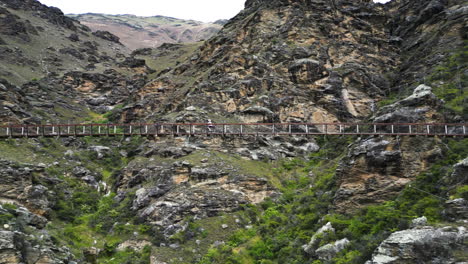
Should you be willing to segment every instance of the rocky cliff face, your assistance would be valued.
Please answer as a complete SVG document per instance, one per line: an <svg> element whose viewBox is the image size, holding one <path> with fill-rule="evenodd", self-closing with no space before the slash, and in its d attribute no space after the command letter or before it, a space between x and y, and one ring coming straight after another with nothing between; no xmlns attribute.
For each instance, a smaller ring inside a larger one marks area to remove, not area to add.
<svg viewBox="0 0 468 264"><path fill-rule="evenodd" d="M217 36L206 43L191 59L169 73L150 83L143 89L145 96L140 100L146 100L152 103L156 100L166 106L164 109L154 109L163 115L168 112L190 106L198 107L221 116L232 116L237 119L252 121L330 122L361 119L371 114L372 102L377 101L390 89L391 79L387 76L399 65L398 46L391 41L391 36L385 26L388 16L380 6L376 6L368 2L354 2L338 1L337 6L328 1L299 2L273 1L268 3L247 2L245 10L229 22ZM160 88L165 88L169 91L161 95L153 92Z"/></svg>

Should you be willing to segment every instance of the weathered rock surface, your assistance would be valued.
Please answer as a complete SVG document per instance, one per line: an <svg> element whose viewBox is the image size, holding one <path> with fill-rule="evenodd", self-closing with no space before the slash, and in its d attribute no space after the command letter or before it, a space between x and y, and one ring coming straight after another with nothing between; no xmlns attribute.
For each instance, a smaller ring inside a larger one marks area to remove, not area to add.
<svg viewBox="0 0 468 264"><path fill-rule="evenodd" d="M424 171L429 164L443 157L444 147L438 139L418 138L381 138L371 138L363 140L359 140L351 147L347 158L342 162L337 170L337 183L339 187L335 195L334 204L336 209L341 212L350 212L367 205L380 203L392 199L408 184L420 173Z"/></svg>
<svg viewBox="0 0 468 264"><path fill-rule="evenodd" d="M187 161L183 161L183 156L172 156L172 158L182 158L178 161L158 161L163 155L155 153L147 156L152 158L140 159L132 162L122 171L115 187L123 196L127 190L135 189L136 193L132 208L138 216L147 223L161 227L167 236L182 229L187 216L192 216L197 219L215 216L227 212L233 212L239 210L241 205L261 202L267 197L273 197L276 193L265 179L239 172L238 169L227 163L219 162L195 166Z"/></svg>
<svg viewBox="0 0 468 264"><path fill-rule="evenodd" d="M346 238L344 238L344 239L330 243L319 248L315 252L319 259L325 261L330 261L335 257L336 257L338 253L344 250L350 243L350 241Z"/></svg>
<svg viewBox="0 0 468 264"><path fill-rule="evenodd" d="M13 209L11 205L7 207L4 205L0 205L0 215L2 215L2 222L5 221L0 228L0 263L17 264L23 263L28 264L52 264L69 263L74 257L66 247L60 247L54 244L53 240L49 234L44 228L47 222L45 218L32 213L25 208L21 207Z"/></svg>
<svg viewBox="0 0 468 264"><path fill-rule="evenodd" d="M147 101L151 105L165 105L164 109L158 108L147 109L143 112L138 111L138 116L156 112L161 117L176 109L180 110L189 106L197 107L224 118L230 116L249 122L263 121L282 122L329 122L349 120L365 117L371 113L371 102L389 89L389 80L382 74L388 69L390 70L398 64L397 47L389 44L385 24L386 14L381 10L366 2L340 1L337 7L332 6L330 1L297 2L281 1L261 1L254 4L249 1L246 5L247 9L231 20L219 34L208 41L188 60L143 88L139 100ZM346 11L352 9L360 9L368 15ZM156 97L160 89L166 89L165 95ZM188 86L186 78L194 80ZM176 118L186 113L180 112Z"/></svg>
<svg viewBox="0 0 468 264"><path fill-rule="evenodd" d="M467 228L462 226L456 227L452 227L436 228L427 226L408 230L399 231L392 234L378 247L373 256L371 261L366 262L366 264L385 264L390 263L394 264L413 263L464 263L465 259L459 259L456 255L464 255L467 249L466 240L468 236Z"/></svg>
<svg viewBox="0 0 468 264"><path fill-rule="evenodd" d="M445 207L443 213L444 217L451 221L464 221L468 220L468 202L467 200L462 198L457 198L459 199L450 200L445 203Z"/></svg>
<svg viewBox="0 0 468 264"><path fill-rule="evenodd" d="M48 198L49 194L48 188L42 185L33 183L33 174L39 174L44 173L44 168L31 165L22 165L4 160L0 160L0 177L2 180L0 186L0 200L4 200L18 203L28 207L30 210L39 215L46 215L50 212L51 203Z"/></svg>
<svg viewBox="0 0 468 264"><path fill-rule="evenodd" d="M427 122L442 121L443 117L438 114L437 111L442 104L441 100L436 97L432 92L432 88L424 84L418 86L410 96L391 105L383 107L376 115L378 116L374 118L374 123L420 123Z"/></svg>

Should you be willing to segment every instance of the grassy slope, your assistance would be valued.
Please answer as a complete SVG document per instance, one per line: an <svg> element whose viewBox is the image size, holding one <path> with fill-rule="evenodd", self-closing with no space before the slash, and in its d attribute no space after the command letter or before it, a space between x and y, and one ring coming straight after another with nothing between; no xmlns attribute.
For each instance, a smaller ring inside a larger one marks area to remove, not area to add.
<svg viewBox="0 0 468 264"><path fill-rule="evenodd" d="M112 57L118 52L125 54L129 51L124 47L98 38L89 33L79 35L81 42L72 42L67 37L74 32L70 30L60 27L34 15L29 11L7 9L12 13L20 17L22 21L28 20L36 27L41 27L45 31L39 31L38 35L30 34L31 42L25 42L21 40L13 38L1 38L7 43L7 47L12 48L17 47L25 57L37 63L39 67L28 65L19 65L13 60L4 60L0 62L0 70L11 73L11 75L0 76L14 84L19 85L32 80L41 78L47 75L48 72L54 72L61 73L74 70L83 70L84 67L90 63L86 60L80 60L70 55L60 53L59 50L63 48L74 48L78 49L83 42L87 41L96 42L101 53L105 53ZM47 57L49 53L53 53L59 56L62 61L63 66L57 67L49 64L43 61ZM109 67L108 66L98 63L95 72L101 72Z"/></svg>

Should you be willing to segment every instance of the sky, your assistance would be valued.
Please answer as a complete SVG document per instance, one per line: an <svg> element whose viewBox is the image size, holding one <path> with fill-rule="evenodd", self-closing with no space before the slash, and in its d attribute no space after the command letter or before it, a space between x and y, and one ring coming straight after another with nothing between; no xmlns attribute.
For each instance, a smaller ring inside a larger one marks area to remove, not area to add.
<svg viewBox="0 0 468 264"><path fill-rule="evenodd" d="M191 19L206 22L213 22L219 19L229 19L233 17L244 8L244 4L246 0L129 0L39 0L43 4L60 8L66 14L94 13L117 14L131 14L141 16L152 16L159 15L173 17L183 19ZM386 2L390 0L373 0L377 2Z"/></svg>

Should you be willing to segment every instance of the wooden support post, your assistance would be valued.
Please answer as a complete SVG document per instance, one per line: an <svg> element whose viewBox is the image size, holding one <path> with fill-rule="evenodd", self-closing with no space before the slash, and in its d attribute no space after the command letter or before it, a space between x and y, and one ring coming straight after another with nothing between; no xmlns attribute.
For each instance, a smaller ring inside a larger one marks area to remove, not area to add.
<svg viewBox="0 0 468 264"><path fill-rule="evenodd" d="M448 127L449 126L445 125L445 135L448 135Z"/></svg>
<svg viewBox="0 0 468 264"><path fill-rule="evenodd" d="M177 135L180 135L180 127L178 124L176 127L176 131Z"/></svg>
<svg viewBox="0 0 468 264"><path fill-rule="evenodd" d="M132 125L129 126L129 132L131 136L132 134Z"/></svg>
<svg viewBox="0 0 468 264"><path fill-rule="evenodd" d="M52 125L52 135L55 135L56 134L55 130L55 126Z"/></svg>
<svg viewBox="0 0 468 264"><path fill-rule="evenodd" d="M99 124L98 129L98 133L100 136L101 132L101 126Z"/></svg>
<svg viewBox="0 0 468 264"><path fill-rule="evenodd" d="M427 135L431 134L430 133L430 127L431 126L427 125Z"/></svg>
<svg viewBox="0 0 468 264"><path fill-rule="evenodd" d="M394 125L391 125L391 133L394 134Z"/></svg>
<svg viewBox="0 0 468 264"><path fill-rule="evenodd" d="M24 133L24 127L21 127L21 132L22 130L21 134L23 137Z"/></svg>
<svg viewBox="0 0 468 264"><path fill-rule="evenodd" d="M309 126L310 125L306 124L306 134L309 134Z"/></svg>
<svg viewBox="0 0 468 264"><path fill-rule="evenodd" d="M240 125L240 135L244 134L243 133L243 125Z"/></svg>
<svg viewBox="0 0 468 264"><path fill-rule="evenodd" d="M148 125L145 125L145 134L148 135Z"/></svg>
<svg viewBox="0 0 468 264"><path fill-rule="evenodd" d="M409 134L412 134L412 127L413 126L409 125Z"/></svg>
<svg viewBox="0 0 468 264"><path fill-rule="evenodd" d="M377 126L376 125L372 126L374 127L374 134L377 134Z"/></svg>
<svg viewBox="0 0 468 264"><path fill-rule="evenodd" d="M39 136L40 134L40 127L38 126L36 130L36 135Z"/></svg>
<svg viewBox="0 0 468 264"><path fill-rule="evenodd" d="M114 132L113 134L116 135L117 133L117 128L115 124L113 128Z"/></svg>
<svg viewBox="0 0 468 264"><path fill-rule="evenodd" d="M82 134L84 135L86 132L86 127L84 124L83 127Z"/></svg>
<svg viewBox="0 0 468 264"><path fill-rule="evenodd" d="M7 129L6 132L7 136L10 137L11 137L11 128L9 127L5 128Z"/></svg>
<svg viewBox="0 0 468 264"><path fill-rule="evenodd" d="M225 125L223 125L223 136L225 136L227 132L227 126Z"/></svg>
<svg viewBox="0 0 468 264"><path fill-rule="evenodd" d="M463 126L463 134L466 135L466 126Z"/></svg>
<svg viewBox="0 0 468 264"><path fill-rule="evenodd" d="M339 125L339 129L340 133L343 133L344 132L343 127L342 125Z"/></svg>
<svg viewBox="0 0 468 264"><path fill-rule="evenodd" d="M292 127L290 123L288 126L288 133L291 134L292 132Z"/></svg>
<svg viewBox="0 0 468 264"><path fill-rule="evenodd" d="M356 133L359 134L360 132L359 125L356 125Z"/></svg>
<svg viewBox="0 0 468 264"><path fill-rule="evenodd" d="M70 126L68 123L67 130L67 134L70 135Z"/></svg>

